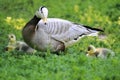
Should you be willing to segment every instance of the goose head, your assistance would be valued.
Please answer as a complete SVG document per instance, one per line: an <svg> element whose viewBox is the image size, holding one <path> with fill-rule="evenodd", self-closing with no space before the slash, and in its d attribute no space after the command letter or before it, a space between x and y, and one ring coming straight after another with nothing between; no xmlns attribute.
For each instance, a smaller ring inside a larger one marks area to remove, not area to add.
<svg viewBox="0 0 120 80"><path fill-rule="evenodd" d="M37 10L39 11L36 11L35 15L39 18L43 19L43 22L46 23L48 15L48 9L44 6L41 7Z"/></svg>

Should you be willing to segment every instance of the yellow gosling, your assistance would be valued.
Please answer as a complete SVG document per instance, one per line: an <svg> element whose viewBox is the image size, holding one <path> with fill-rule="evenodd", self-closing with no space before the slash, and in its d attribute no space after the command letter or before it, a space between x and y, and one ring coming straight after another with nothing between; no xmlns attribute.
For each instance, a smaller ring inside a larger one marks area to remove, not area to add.
<svg viewBox="0 0 120 80"><path fill-rule="evenodd" d="M8 36L9 42L6 48L6 51L11 51L15 50L16 46L16 38L14 34L9 34Z"/></svg>
<svg viewBox="0 0 120 80"><path fill-rule="evenodd" d="M115 54L112 50L105 48L96 48L92 45L91 44L88 48L86 56L94 56L102 58L106 58L110 55L111 56L115 56Z"/></svg>
<svg viewBox="0 0 120 80"><path fill-rule="evenodd" d="M8 36L9 42L6 48L6 51L12 51L16 50L25 52L32 53L37 52L35 50L30 47L24 42L20 41L16 41L16 36L13 34L9 34Z"/></svg>

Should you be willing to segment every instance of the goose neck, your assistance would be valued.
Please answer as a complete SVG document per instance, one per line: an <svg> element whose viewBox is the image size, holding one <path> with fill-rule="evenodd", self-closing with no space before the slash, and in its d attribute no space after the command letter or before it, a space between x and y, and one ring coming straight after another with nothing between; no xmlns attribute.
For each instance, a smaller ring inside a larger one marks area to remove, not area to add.
<svg viewBox="0 0 120 80"><path fill-rule="evenodd" d="M39 19L36 15L31 19L30 23L34 25L37 25L38 23L41 19L40 17Z"/></svg>

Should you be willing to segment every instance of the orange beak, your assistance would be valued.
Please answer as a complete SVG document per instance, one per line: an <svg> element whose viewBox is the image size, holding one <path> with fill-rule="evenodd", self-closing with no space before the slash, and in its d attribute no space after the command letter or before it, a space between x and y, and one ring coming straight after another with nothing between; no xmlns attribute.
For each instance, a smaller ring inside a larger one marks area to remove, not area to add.
<svg viewBox="0 0 120 80"><path fill-rule="evenodd" d="M43 22L46 23L47 22L47 18L43 18Z"/></svg>

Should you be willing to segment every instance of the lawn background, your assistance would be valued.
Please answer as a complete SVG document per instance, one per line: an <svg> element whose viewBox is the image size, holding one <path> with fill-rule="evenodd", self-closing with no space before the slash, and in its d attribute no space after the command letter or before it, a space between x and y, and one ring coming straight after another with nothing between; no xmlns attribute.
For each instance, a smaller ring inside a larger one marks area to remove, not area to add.
<svg viewBox="0 0 120 80"><path fill-rule="evenodd" d="M120 80L120 0L53 0L0 0L0 80ZM45 53L38 51L34 54L33 55L29 55L25 53L16 51L10 52L6 52L4 51L4 47L8 45L8 40L7 35L11 33L15 34L17 38L17 40L23 40L21 33L22 29L27 22L34 16L35 11L39 9L39 7L43 5L47 7L49 11L49 17L61 18L72 21L76 23L78 23L83 24L102 29L105 31L103 34L107 35L108 38L104 40L101 40L96 37L85 37L81 39L78 43L70 47L64 52L62 53L66 55L59 55L52 54L48 51ZM93 58L89 58L85 56L86 49L89 44L93 44L97 47L105 47L113 50L116 54L117 55L113 58L103 59ZM41 56L45 54L45 57Z"/></svg>

